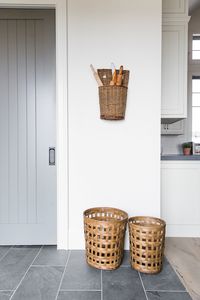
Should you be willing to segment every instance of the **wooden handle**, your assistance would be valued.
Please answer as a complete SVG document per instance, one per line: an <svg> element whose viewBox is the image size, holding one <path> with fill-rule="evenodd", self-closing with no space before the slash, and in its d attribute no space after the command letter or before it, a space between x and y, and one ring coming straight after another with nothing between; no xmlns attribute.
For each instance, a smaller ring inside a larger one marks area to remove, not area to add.
<svg viewBox="0 0 200 300"><path fill-rule="evenodd" d="M117 86L121 86L122 84L123 69L123 66L120 66L119 74L117 76L117 80L116 84Z"/></svg>
<svg viewBox="0 0 200 300"><path fill-rule="evenodd" d="M91 63L90 67L92 71L96 81L98 85L99 86L103 86L103 84L98 74L92 64Z"/></svg>
<svg viewBox="0 0 200 300"><path fill-rule="evenodd" d="M110 82L111 87L112 86L116 85L117 79L117 73L115 68L112 79Z"/></svg>

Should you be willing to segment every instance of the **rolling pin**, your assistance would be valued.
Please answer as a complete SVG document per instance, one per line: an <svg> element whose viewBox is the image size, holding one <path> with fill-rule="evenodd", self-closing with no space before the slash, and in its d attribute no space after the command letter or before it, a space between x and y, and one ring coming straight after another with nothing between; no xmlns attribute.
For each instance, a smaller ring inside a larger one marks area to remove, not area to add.
<svg viewBox="0 0 200 300"><path fill-rule="evenodd" d="M112 86L116 85L117 79L117 73L115 68L114 70L112 80L110 82L111 87Z"/></svg>
<svg viewBox="0 0 200 300"><path fill-rule="evenodd" d="M103 84L98 74L94 68L92 64L91 63L90 67L93 73L95 79L98 85L99 86L103 86Z"/></svg>
<svg viewBox="0 0 200 300"><path fill-rule="evenodd" d="M117 80L116 84L117 86L121 86L122 84L123 69L123 66L120 66L119 74L117 76Z"/></svg>

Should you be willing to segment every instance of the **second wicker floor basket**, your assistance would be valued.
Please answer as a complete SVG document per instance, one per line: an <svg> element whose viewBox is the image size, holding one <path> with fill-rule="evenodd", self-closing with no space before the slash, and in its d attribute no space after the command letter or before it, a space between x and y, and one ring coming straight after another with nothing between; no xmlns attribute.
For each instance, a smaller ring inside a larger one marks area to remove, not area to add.
<svg viewBox="0 0 200 300"><path fill-rule="evenodd" d="M129 233L130 249L131 267L141 272L146 273L153 274L158 273L162 270L164 254L165 238L165 232L166 222L158 218L140 216L136 217L129 218Z"/></svg>

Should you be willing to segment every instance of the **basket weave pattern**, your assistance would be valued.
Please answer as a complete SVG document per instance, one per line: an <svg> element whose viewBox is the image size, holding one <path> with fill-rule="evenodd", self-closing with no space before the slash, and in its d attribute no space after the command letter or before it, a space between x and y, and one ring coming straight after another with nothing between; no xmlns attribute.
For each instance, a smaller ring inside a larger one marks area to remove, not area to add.
<svg viewBox="0 0 200 300"><path fill-rule="evenodd" d="M104 85L99 87L99 95L100 111L100 115L101 119L110 120L120 120L124 119L125 115L126 106L127 98L127 93L129 78L129 73L128 69L123 71L122 80L122 85L120 86L110 86L110 82L112 79L112 70L110 69L98 69L98 74L103 84ZM119 72L119 70L117 70L117 75Z"/></svg>
<svg viewBox="0 0 200 300"><path fill-rule="evenodd" d="M148 217L134 217L129 219L129 231L130 245L131 267L141 272L147 273L151 273L151 274L160 272L162 268L164 254L165 236L165 229L166 225L164 221L160 219L156 218Z"/></svg>
<svg viewBox="0 0 200 300"><path fill-rule="evenodd" d="M112 120L120 120L124 119L125 115L126 104L127 98L127 88L122 86L101 86L103 87L99 87L100 111L101 116L100 114L101 119Z"/></svg>
<svg viewBox="0 0 200 300"><path fill-rule="evenodd" d="M128 216L125 212L114 208L93 208L85 211L84 214L84 228L86 248L86 259L88 264L98 269L111 270L118 268L120 265L123 257L124 247L124 240L126 227Z"/></svg>

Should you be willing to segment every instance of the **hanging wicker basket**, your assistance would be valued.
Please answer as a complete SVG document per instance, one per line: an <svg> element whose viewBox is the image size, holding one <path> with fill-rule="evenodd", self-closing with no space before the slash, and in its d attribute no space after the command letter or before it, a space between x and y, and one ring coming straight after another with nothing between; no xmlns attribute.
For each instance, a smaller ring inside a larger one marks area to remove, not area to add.
<svg viewBox="0 0 200 300"><path fill-rule="evenodd" d="M120 86L115 86L117 85L111 86L109 85L111 80L112 80L112 70L110 69L98 69L98 74L103 84L104 85L99 87L99 95L100 113L100 117L101 119L110 120L122 120L125 118L125 114L127 98L127 93L129 78L129 73L128 69L123 71L122 80L122 85ZM119 72L119 70L117 70L117 75Z"/></svg>
<svg viewBox="0 0 200 300"><path fill-rule="evenodd" d="M127 97L127 88L122 86L102 86L100 87L99 88L99 95L100 113L100 117L101 119L110 120L123 120L125 116L126 105Z"/></svg>
<svg viewBox="0 0 200 300"><path fill-rule="evenodd" d="M160 272L162 268L163 262L164 253L165 237L165 231L166 223L162 220L157 218L149 217L133 217L129 219L129 226L130 248L131 264L132 268L144 273L148 273L152 274Z"/></svg>
<svg viewBox="0 0 200 300"><path fill-rule="evenodd" d="M88 264L93 267L100 269L108 270L112 270L118 268L122 262L124 249L124 241L126 226L128 218L127 213L121 210L114 208L103 208L93 208L89 209L84 212L84 231L85 235L86 255L86 259Z"/></svg>

